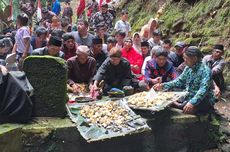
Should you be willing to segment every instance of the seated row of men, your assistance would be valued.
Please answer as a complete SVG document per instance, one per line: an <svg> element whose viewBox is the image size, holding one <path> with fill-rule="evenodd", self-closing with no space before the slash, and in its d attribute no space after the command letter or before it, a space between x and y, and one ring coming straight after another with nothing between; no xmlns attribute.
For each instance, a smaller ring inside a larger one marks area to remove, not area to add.
<svg viewBox="0 0 230 152"><path fill-rule="evenodd" d="M132 46L132 40L129 38L125 38L124 48L120 49L113 47L107 54L100 49L90 49L86 46L81 45L77 47L76 56L72 57L67 60L68 70L68 83L71 87L73 92L77 93L79 89L78 83L90 84L93 89L98 89L99 81L105 80L105 86L103 91L105 94L113 87L121 89L125 86L131 86L135 88L143 87L147 89L153 86L155 90L165 89L171 89L177 87L181 89L185 89L189 94L184 102L180 103L174 103L174 107L182 108L185 113L202 112L206 112L212 109L216 99L213 91L214 87L214 84L218 84L219 88L221 88L219 77L217 82L215 76L216 74L221 75L224 67L224 62L221 56L222 56L224 50L222 45L214 45L213 54L204 57L202 63L202 52L196 47L192 46L188 47L183 50L184 70L180 76L169 57L170 52L169 52L164 48L159 46L154 48L150 58L146 63L144 69L142 65L144 57L137 53ZM63 57L58 48L54 54L55 49L51 45L60 47L61 41L60 42L52 36L49 41L47 51L40 52L42 51L34 50L32 54L37 55L51 55ZM93 39L93 44L101 41L100 39ZM215 94L218 95L220 91L216 91ZM141 44L148 46L146 42ZM141 69L143 69L143 75L141 75ZM63 35L64 41L66 35ZM72 36L67 34L70 38Z"/></svg>
<svg viewBox="0 0 230 152"><path fill-rule="evenodd" d="M107 39L107 44L104 48L103 39L94 36L88 32L88 26L86 21L78 21L78 31L64 34L54 33L49 39L46 45L39 46L36 40L34 44L38 45L34 51L29 45L25 45L29 52L20 53L20 49L23 52L21 44L20 30L17 31L16 36L16 43L13 51L15 51L19 58L24 58L31 53L33 55L49 55L63 58L67 60L68 68L68 83L74 93L78 93L79 91L78 83L86 83L91 85L93 89L97 90L100 81L103 80L105 81L104 93L106 94L110 88L114 87L122 89L125 86L131 86L137 89L137 88L148 89L153 86L157 89L162 87L155 87L160 83L164 83L173 80L178 80L185 73L186 69L189 65L186 61L185 53L189 48L182 41L175 44L176 51L174 52L170 50L172 43L168 40L161 41L161 32L158 30L153 31L153 37L147 41L141 42L141 52L135 49L132 39L118 33L117 38L111 37ZM203 60L213 70L211 74L217 87L215 94L219 94L221 89L223 89L223 78L222 74L225 62L222 57L224 50L222 45L215 45L212 55L206 56ZM188 85L192 85L199 81L192 77L190 82L184 84ZM190 57L195 57L199 59L194 61L200 62L200 56L194 55ZM201 51L198 49L191 49L197 52ZM29 38L28 34L22 37ZM193 93L195 87L191 88ZM186 87L188 92L190 87ZM204 93L207 94L207 89ZM190 79L186 79L187 82Z"/></svg>
<svg viewBox="0 0 230 152"><path fill-rule="evenodd" d="M165 82L175 79L179 74L181 74L185 66L183 56L183 52L185 48L185 44L183 42L179 42L175 44L176 51L174 52L167 49L171 42L167 40L165 40L162 46L156 46L151 50L150 50L148 41L141 42L141 48L142 52L138 53L133 47L132 39L126 38L124 41L124 46L121 50L122 56L129 61L131 67L132 75L139 80L144 80L150 86L154 85L159 80L158 76L160 76L163 80ZM222 73L225 65L224 59L222 57L224 51L222 45L215 45L212 55L207 55L203 60L212 69L213 78L216 84L222 92L224 88L224 81ZM62 42L60 39L54 36L51 36L49 41L47 47L36 49L31 53L34 55L47 55L58 56L67 59L76 55L74 52L68 54L68 51L65 51L65 55L61 50L60 52ZM91 49L89 51L89 55L96 60L96 71L100 67L107 57L107 55L111 50L112 47L116 46L116 40L111 38L111 44L109 41L108 50L103 50L102 39L98 38L93 38L92 41L93 44ZM69 33L63 34L64 48L71 50L76 50L76 46L73 35ZM157 50L161 50L163 52L159 55ZM154 60L150 61L152 58L156 58ZM81 82L85 84L85 81Z"/></svg>
<svg viewBox="0 0 230 152"><path fill-rule="evenodd" d="M100 81L105 80L105 86L103 91L105 94L113 87L121 89L125 86L131 86L137 89L142 85L148 89L153 86L155 90L165 89L171 89L177 87L181 89L185 89L189 94L184 102L180 103L175 103L175 106L183 109L185 113L204 112L211 110L216 98L213 91L213 77L215 81L215 73L220 74L224 67L224 63L221 56L223 53L223 45L215 45L212 55L205 56L202 63L202 53L197 47L191 46L184 49L183 56L185 67L181 75L176 72L175 68L168 58L168 51L162 47L154 48L156 51L151 53L151 57L149 61L147 61L143 76L136 76L134 72L139 71L140 74L142 66L139 62L143 62L142 56L136 52L133 52L132 43L132 39L128 38L125 41L126 47L120 49L113 47L107 54L103 52L93 52L86 46L81 45L77 47L76 55L67 60L68 70L68 83L71 87L73 92L77 93L79 90L78 84L80 83L91 84L91 88L97 90ZM62 42L56 37L51 36L48 43L47 47L36 49L32 52L32 55L50 55L60 57L64 57L60 49ZM93 40L98 42L98 39ZM214 67L213 61L216 65ZM4 71L3 67L0 68ZM213 67L212 69L208 67Z"/></svg>

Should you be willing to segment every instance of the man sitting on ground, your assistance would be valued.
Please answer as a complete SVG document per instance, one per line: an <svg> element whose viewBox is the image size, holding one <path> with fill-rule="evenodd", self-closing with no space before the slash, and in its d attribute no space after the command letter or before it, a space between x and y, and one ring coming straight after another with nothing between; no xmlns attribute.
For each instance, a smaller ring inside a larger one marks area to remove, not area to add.
<svg viewBox="0 0 230 152"><path fill-rule="evenodd" d="M107 41L107 52L110 52L111 49L116 46L117 40L113 37L109 37Z"/></svg>
<svg viewBox="0 0 230 152"><path fill-rule="evenodd" d="M141 41L141 54L143 58L143 61L146 57L150 56L150 50L149 43L147 41L143 41L142 43Z"/></svg>
<svg viewBox="0 0 230 152"><path fill-rule="evenodd" d="M88 32L89 24L86 20L83 20L79 19L77 25L77 31L74 31L70 33L74 36L75 40L78 45L85 45L89 47L90 49L92 46L92 39L94 38L94 34L93 36L92 34Z"/></svg>
<svg viewBox="0 0 230 152"><path fill-rule="evenodd" d="M72 57L76 55L77 45L75 42L75 40L72 34L70 33L65 33L65 35L64 33L62 37L63 39L63 45L61 50L65 53L65 60L67 60Z"/></svg>
<svg viewBox="0 0 230 152"><path fill-rule="evenodd" d="M124 44L124 40L126 36L126 35L125 31L119 30L120 31L116 31L115 34L115 38L117 42L116 47L120 49L123 48Z"/></svg>
<svg viewBox="0 0 230 152"><path fill-rule="evenodd" d="M60 38L53 36L51 36L46 47L35 49L32 53L32 55L39 55L43 56L44 55L48 55L56 57L59 57L64 59L64 53L61 51L60 51L62 44L62 40Z"/></svg>
<svg viewBox="0 0 230 152"><path fill-rule="evenodd" d="M171 62L167 61L167 58L168 54L167 50L166 50L161 47L155 53L155 58L154 58L147 62L147 64L145 70L145 80L149 86L150 87L157 83L168 82L175 79L177 76L176 72Z"/></svg>
<svg viewBox="0 0 230 152"><path fill-rule="evenodd" d="M186 48L184 54L184 58L186 66L187 65L182 74L176 79L170 82L163 83L159 83L153 86L155 90L167 89L167 90L175 88L185 88L185 90L189 93L186 97L182 102L175 102L173 105L174 107L182 109L184 113L190 113L188 114L197 113L202 113L202 114L211 112L215 103L215 99L213 90L211 89L213 88L211 72L210 68L201 62L202 58L202 54L199 48L198 48L194 46L189 46L191 47Z"/></svg>
<svg viewBox="0 0 230 152"><path fill-rule="evenodd" d="M178 67L180 65L184 62L183 55L184 50L186 46L187 45L183 42L177 42L175 45L175 52L173 52L171 51L168 56L169 61L170 61L172 62L174 67Z"/></svg>
<svg viewBox="0 0 230 152"><path fill-rule="evenodd" d="M158 29L157 29L153 31L152 35L153 35L148 41L150 45L151 49L155 46L162 46L163 43L161 39L162 35L162 32Z"/></svg>
<svg viewBox="0 0 230 152"><path fill-rule="evenodd" d="M48 32L46 28L42 27L38 27L35 32L36 32L36 35L32 36L31 39L31 43L33 50L39 48L45 47L47 44L47 36Z"/></svg>
<svg viewBox="0 0 230 152"><path fill-rule="evenodd" d="M102 39L98 38L95 38L91 41L93 41L93 46L90 52L90 56L94 58L95 60L96 58L96 63L97 69L100 67L107 57L107 55L104 51L103 53L102 46Z"/></svg>
<svg viewBox="0 0 230 152"><path fill-rule="evenodd" d="M213 49L212 55L208 55L203 58L203 62L208 65L211 69L212 73L212 77L215 83L220 89L222 91L224 90L225 86L223 74L223 71L225 66L225 62L223 57L222 57L224 53L224 46L220 44L216 44Z"/></svg>
<svg viewBox="0 0 230 152"><path fill-rule="evenodd" d="M89 48L86 46L82 46L82 45L78 47L76 53L77 55L68 59L67 63L68 67L68 83L73 93L78 93L80 92L78 83L79 84L85 84L89 85L89 84L91 81L96 72L96 60L93 58L89 56Z"/></svg>
<svg viewBox="0 0 230 152"><path fill-rule="evenodd" d="M106 93L112 88L124 89L122 88L125 86L129 86L133 85L132 82L131 73L131 69L130 64L127 60L123 58L120 49L116 48L112 48L109 53L109 56L101 66L98 70L97 73L94 78L94 84L93 89L96 90L98 89L99 82L103 80L104 80L105 84L105 86L103 90L104 94L108 94Z"/></svg>

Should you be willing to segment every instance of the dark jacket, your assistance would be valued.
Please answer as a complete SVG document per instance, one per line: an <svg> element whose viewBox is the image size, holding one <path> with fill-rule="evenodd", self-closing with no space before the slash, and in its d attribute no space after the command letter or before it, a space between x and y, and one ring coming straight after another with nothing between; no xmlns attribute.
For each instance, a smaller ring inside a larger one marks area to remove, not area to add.
<svg viewBox="0 0 230 152"><path fill-rule="evenodd" d="M97 73L94 77L94 80L105 80L105 84L106 83L110 85L113 85L115 82L116 84L123 83L125 80L127 83L126 85L130 85L128 83L131 83L131 68L129 63L126 59L122 58L121 59L120 63L116 66L112 64L111 64L110 60L112 60L108 57L103 63L99 69L98 69ZM129 82L126 81L127 79Z"/></svg>
<svg viewBox="0 0 230 152"><path fill-rule="evenodd" d="M42 56L45 55L49 55L47 47L43 47L45 48L41 48L35 49L32 53L32 55L38 55ZM59 57L64 59L64 53L61 51L59 51L58 54L57 54L53 57Z"/></svg>
<svg viewBox="0 0 230 152"><path fill-rule="evenodd" d="M99 68L106 59L107 58L107 54L102 51L100 52L102 53L95 55L97 56L94 55L92 49L90 52L90 56L94 58L96 61L96 66L98 70Z"/></svg>

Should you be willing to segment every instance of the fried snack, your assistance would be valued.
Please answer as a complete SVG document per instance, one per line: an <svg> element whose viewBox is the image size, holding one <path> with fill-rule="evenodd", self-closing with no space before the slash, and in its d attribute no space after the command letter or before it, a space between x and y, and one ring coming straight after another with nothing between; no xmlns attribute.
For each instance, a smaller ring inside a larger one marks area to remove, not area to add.
<svg viewBox="0 0 230 152"><path fill-rule="evenodd" d="M100 105L95 103L88 105L83 106L80 112L81 115L86 118L89 124L95 124L99 126L104 128L113 130L114 131L118 131L122 129L123 127L127 127L127 122L132 118L129 113L129 111L121 106L116 102L112 101L109 101L105 103Z"/></svg>
<svg viewBox="0 0 230 152"><path fill-rule="evenodd" d="M88 85L84 84L77 84L79 88L80 93L88 93L89 91Z"/></svg>
<svg viewBox="0 0 230 152"><path fill-rule="evenodd" d="M175 98L175 95L177 95L172 92L157 92L157 95L153 97L150 99L146 99L146 96L148 92L140 92L142 93L138 93L133 95L128 98L128 104L134 106L144 108L149 108L157 105L161 105L164 102L169 100L173 100L174 96Z"/></svg>

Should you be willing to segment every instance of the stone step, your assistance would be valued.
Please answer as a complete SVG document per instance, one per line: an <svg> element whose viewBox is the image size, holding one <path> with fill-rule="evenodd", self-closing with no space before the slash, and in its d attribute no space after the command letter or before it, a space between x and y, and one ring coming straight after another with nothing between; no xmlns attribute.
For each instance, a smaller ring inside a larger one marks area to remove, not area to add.
<svg viewBox="0 0 230 152"><path fill-rule="evenodd" d="M166 110L155 114L149 113L142 117L148 116L146 118L149 125L152 129L152 131L134 135L129 135L124 137L120 137L92 143L87 143L80 135L75 124L71 122L68 118L63 119L57 118L36 118L29 124L4 124L0 125L0 149L4 151L16 152L25 151L30 151L35 152L46 151L65 152L63 151L73 152L77 151L84 152L98 151L110 151L108 152L126 151L139 152L156 151L172 152L191 148L195 151L202 150L206 148L215 147L216 145L215 141L209 138L210 134L214 134L215 130L208 122L206 117L199 117L192 115L185 115L181 113L181 111L173 109L174 110Z"/></svg>

